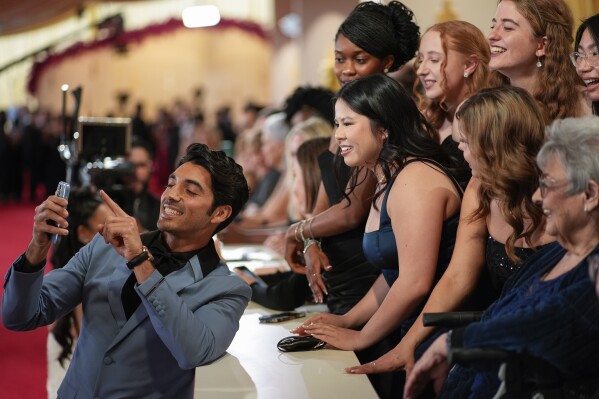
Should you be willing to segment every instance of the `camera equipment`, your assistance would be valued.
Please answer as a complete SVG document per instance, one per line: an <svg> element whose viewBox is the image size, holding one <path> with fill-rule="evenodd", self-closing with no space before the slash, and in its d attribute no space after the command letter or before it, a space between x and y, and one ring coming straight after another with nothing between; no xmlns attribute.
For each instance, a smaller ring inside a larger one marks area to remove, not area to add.
<svg viewBox="0 0 599 399"><path fill-rule="evenodd" d="M84 159L92 162L109 158L125 157L129 152L131 144L131 122L130 118L115 118L79 117L79 130L78 148L79 156Z"/></svg>
<svg viewBox="0 0 599 399"><path fill-rule="evenodd" d="M62 98L62 110L61 112L62 128L60 140L60 144L57 148L61 158L66 163L66 175L65 179L67 184L72 184L72 180L75 167L78 161L77 149L75 143L79 134L74 131L74 123L70 123L70 130L67 125L66 108L67 93L69 89L68 83L61 86ZM82 91L82 87L78 87L71 92L75 100L72 117L71 121L76 121L78 117L81 100Z"/></svg>
<svg viewBox="0 0 599 399"><path fill-rule="evenodd" d="M83 186L91 184L106 191L126 212L131 213L133 208L131 191L128 187L128 182L135 179L135 167L125 160L131 148L131 118L87 117L78 117L78 134L77 145L80 162L80 179Z"/></svg>

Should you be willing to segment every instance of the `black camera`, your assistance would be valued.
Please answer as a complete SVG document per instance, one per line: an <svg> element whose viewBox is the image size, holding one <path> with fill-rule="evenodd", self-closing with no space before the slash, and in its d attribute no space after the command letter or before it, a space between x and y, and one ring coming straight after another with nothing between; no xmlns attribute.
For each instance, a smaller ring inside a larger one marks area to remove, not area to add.
<svg viewBox="0 0 599 399"><path fill-rule="evenodd" d="M88 161L102 160L106 158L116 159L120 157L125 157L129 152L131 145L131 118L122 118L80 117L78 120L78 149L79 157Z"/></svg>
<svg viewBox="0 0 599 399"><path fill-rule="evenodd" d="M135 179L135 166L126 160L131 147L131 118L125 118L79 117L78 122L78 134L77 145L80 162L80 179L83 185L91 184L107 192L123 209L126 213L131 213L133 209L133 196L128 183Z"/></svg>

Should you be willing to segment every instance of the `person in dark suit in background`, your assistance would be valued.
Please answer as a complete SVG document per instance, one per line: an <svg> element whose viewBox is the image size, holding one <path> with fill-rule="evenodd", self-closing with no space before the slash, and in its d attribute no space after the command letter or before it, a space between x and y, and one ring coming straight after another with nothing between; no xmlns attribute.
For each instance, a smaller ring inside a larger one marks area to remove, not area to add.
<svg viewBox="0 0 599 399"><path fill-rule="evenodd" d="M137 221L140 231L146 231L157 229L156 223L160 210L160 199L156 197L153 193L149 191L149 184L152 171L153 162L151 148L149 144L143 140L134 138L132 144L128 157L128 161L133 165L134 173L128 181L127 187L133 192L132 212Z"/></svg>

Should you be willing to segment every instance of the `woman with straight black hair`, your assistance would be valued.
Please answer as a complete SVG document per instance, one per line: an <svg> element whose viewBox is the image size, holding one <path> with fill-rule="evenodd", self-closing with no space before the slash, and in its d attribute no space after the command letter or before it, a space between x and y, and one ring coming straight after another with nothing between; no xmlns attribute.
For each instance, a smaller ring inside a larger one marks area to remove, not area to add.
<svg viewBox="0 0 599 399"><path fill-rule="evenodd" d="M576 33L575 42L574 46L575 50L570 56L573 63L580 78L584 81L586 88L586 102L591 104L593 115L599 115L599 51L598 47L599 41L599 14L595 14L582 22Z"/></svg>
<svg viewBox="0 0 599 399"><path fill-rule="evenodd" d="M370 203L374 191L375 181L366 168L359 179L364 182L351 193L352 201L345 201L343 195L351 171L347 168L339 173L337 182L333 173L333 159L338 143L333 139L328 150L318 158L323 180L312 216L290 226L287 231L285 258L293 271L306 274L316 303L326 303L334 314L343 314L353 307L366 293L379 274L377 269L366 261L360 246ZM375 74L383 74L396 70L414 57L418 46L419 28L410 9L398 1L391 1L387 5L370 1L358 4L340 26L335 36L335 74L341 86L356 79ZM318 240L321 245L305 246ZM301 258L297 256L298 251L305 253Z"/></svg>
<svg viewBox="0 0 599 399"><path fill-rule="evenodd" d="M410 327L449 262L455 241L462 191L455 177L455 164L438 141L435 129L430 126L404 88L386 75L372 75L347 84L339 92L335 106L336 136L339 146L338 155L346 165L356 168L350 180L348 196L360 183L359 172L366 167L378 180L363 238L363 249L368 260L382 270L382 274L375 282L362 300L344 315L318 314L293 331L300 334L310 334L337 348L345 350L362 350L386 339L396 343ZM396 374L396 383L401 383L401 374Z"/></svg>

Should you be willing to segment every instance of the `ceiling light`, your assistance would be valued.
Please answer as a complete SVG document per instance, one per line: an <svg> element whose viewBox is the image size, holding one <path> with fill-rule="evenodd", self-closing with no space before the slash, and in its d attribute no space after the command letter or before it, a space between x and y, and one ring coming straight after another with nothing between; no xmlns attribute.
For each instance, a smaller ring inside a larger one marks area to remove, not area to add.
<svg viewBox="0 0 599 399"><path fill-rule="evenodd" d="M280 18L278 22L279 28L284 35L290 38L295 38L300 36L302 32L302 23L300 15L296 13L290 13Z"/></svg>
<svg viewBox="0 0 599 399"><path fill-rule="evenodd" d="M189 28L193 28L213 26L219 23L220 17L219 9L213 5L203 5L201 6L192 6L185 8L182 12L182 19L185 27Z"/></svg>

